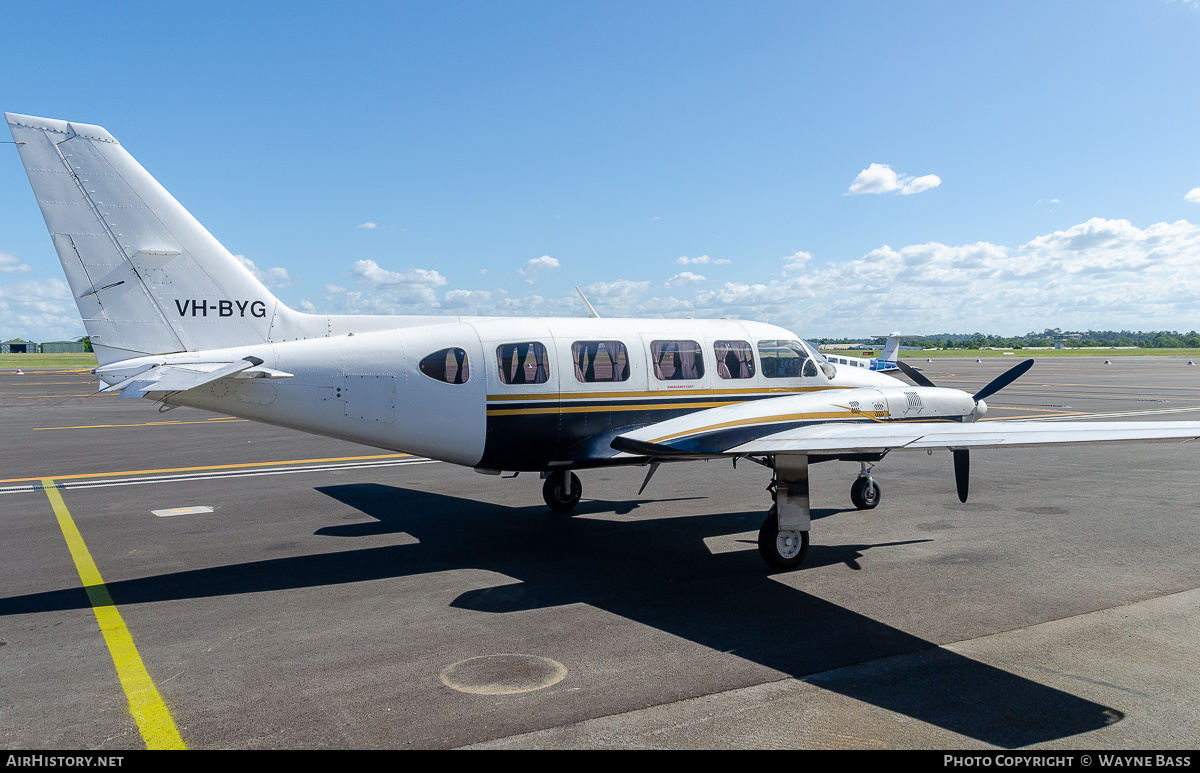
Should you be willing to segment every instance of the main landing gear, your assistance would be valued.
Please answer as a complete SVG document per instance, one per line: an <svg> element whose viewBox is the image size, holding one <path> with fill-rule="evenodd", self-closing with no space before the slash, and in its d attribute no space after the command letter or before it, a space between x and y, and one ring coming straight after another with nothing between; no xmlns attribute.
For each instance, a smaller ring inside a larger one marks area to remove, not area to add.
<svg viewBox="0 0 1200 773"><path fill-rule="evenodd" d="M560 470L549 473L546 477L543 486L542 493L545 503L553 510L563 512L571 510L577 505L581 498L582 492L582 484L577 475L567 470Z"/></svg>
<svg viewBox="0 0 1200 773"><path fill-rule="evenodd" d="M773 505L759 531L758 544L760 555L766 563L774 569L785 570L796 568L805 560L809 547L809 531L779 531L777 507Z"/></svg>
<svg viewBox="0 0 1200 773"><path fill-rule="evenodd" d="M774 501L759 531L758 546L760 556L772 569L789 570L800 566L808 555L811 520L809 503L808 460L804 455L776 455L772 458L753 461L772 467L775 474L769 489ZM879 485L871 476L872 465L861 460L861 472L851 487L851 499L856 508L862 510L875 508L879 504L881 493Z"/></svg>

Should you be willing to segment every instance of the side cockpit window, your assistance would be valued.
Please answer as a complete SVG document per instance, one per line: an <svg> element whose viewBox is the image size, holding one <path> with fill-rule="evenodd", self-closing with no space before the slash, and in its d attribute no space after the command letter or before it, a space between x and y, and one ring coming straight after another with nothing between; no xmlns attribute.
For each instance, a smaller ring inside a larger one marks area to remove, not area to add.
<svg viewBox="0 0 1200 773"><path fill-rule="evenodd" d="M630 367L627 350L624 344L618 341L580 341L572 344L572 356L575 367L575 378L582 383L611 382L624 382L630 377Z"/></svg>
<svg viewBox="0 0 1200 773"><path fill-rule="evenodd" d="M526 342L522 343L503 344L497 347L497 361L500 381L504 384L538 384L546 382L549 378L549 366L546 347L539 342Z"/></svg>
<svg viewBox="0 0 1200 773"><path fill-rule="evenodd" d="M652 341L651 346L651 354L656 378L663 381L680 380L694 380L702 378L705 373L700 345L693 341Z"/></svg>
<svg viewBox="0 0 1200 773"><path fill-rule="evenodd" d="M466 351L460 348L455 347L441 350L428 355L419 362L419 369L423 374L435 380L450 384L461 384L466 383L469 377L469 370Z"/></svg>
<svg viewBox="0 0 1200 773"><path fill-rule="evenodd" d="M806 349L798 340L763 340L758 342L758 350L762 374L768 378L780 378L815 377L818 372L817 364L810 358Z"/></svg>
<svg viewBox="0 0 1200 773"><path fill-rule="evenodd" d="M714 346L718 375L723 379L751 379L755 374L753 354L749 343L744 341L715 341Z"/></svg>

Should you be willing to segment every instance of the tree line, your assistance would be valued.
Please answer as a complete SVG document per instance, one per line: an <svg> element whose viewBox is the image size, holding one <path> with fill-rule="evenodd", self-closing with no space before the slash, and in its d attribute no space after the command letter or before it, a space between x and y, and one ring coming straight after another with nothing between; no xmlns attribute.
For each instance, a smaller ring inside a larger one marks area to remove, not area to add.
<svg viewBox="0 0 1200 773"><path fill-rule="evenodd" d="M1017 349L1025 347L1050 347L1060 340L1066 348L1100 346L1125 346L1147 348L1200 348L1200 333L1194 330L1184 333L1176 331L1122 331L1100 330L1075 331L1049 328L1039 332L1031 332L1021 336L1002 336L980 333L940 333L919 338L903 339L901 343L905 346L932 347L947 349L974 349L990 347L1000 347ZM822 343L852 343L859 339L822 339ZM876 341L867 345L878 348L882 344Z"/></svg>

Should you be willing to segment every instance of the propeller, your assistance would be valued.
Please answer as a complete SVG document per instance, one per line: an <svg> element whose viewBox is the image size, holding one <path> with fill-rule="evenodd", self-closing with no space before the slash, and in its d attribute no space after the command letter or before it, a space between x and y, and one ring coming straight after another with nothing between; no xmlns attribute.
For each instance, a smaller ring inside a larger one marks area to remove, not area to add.
<svg viewBox="0 0 1200 773"><path fill-rule="evenodd" d="M999 391L1014 381L1030 369L1034 363L1034 359L1027 359L1001 374L971 397L977 403ZM965 503L968 498L970 470L969 449L952 450L956 487L960 502ZM896 364L901 371L919 386L935 387L932 381L918 371L899 359Z"/></svg>
<svg viewBox="0 0 1200 773"><path fill-rule="evenodd" d="M997 392L1014 381L1030 369L1034 363L1034 359L1027 359L1002 374L992 381L981 390L973 395L973 399L977 402Z"/></svg>
<svg viewBox="0 0 1200 773"><path fill-rule="evenodd" d="M909 378L919 386L928 387L935 387L936 385L919 371L901 360L897 360L896 363L899 369Z"/></svg>

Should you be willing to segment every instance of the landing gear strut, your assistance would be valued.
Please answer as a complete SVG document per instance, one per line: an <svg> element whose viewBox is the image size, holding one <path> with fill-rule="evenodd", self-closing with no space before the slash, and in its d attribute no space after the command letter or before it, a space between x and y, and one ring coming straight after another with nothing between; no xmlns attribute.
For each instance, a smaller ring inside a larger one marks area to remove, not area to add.
<svg viewBox="0 0 1200 773"><path fill-rule="evenodd" d="M808 456L800 454L777 454L769 462L774 471L773 479L769 487L774 502L759 531L758 544L760 556L772 569L787 570L796 568L806 559L809 545L810 515L808 481Z"/></svg>
<svg viewBox="0 0 1200 773"><path fill-rule="evenodd" d="M785 570L796 568L805 560L809 546L809 531L780 531L778 525L777 506L772 506L759 531L758 544L760 555L766 563L774 569Z"/></svg>
<svg viewBox="0 0 1200 773"><path fill-rule="evenodd" d="M581 499L582 491L582 485L579 478L572 472L565 470L560 470L548 474L543 485L542 493L545 503L553 510L563 512L573 509Z"/></svg>

